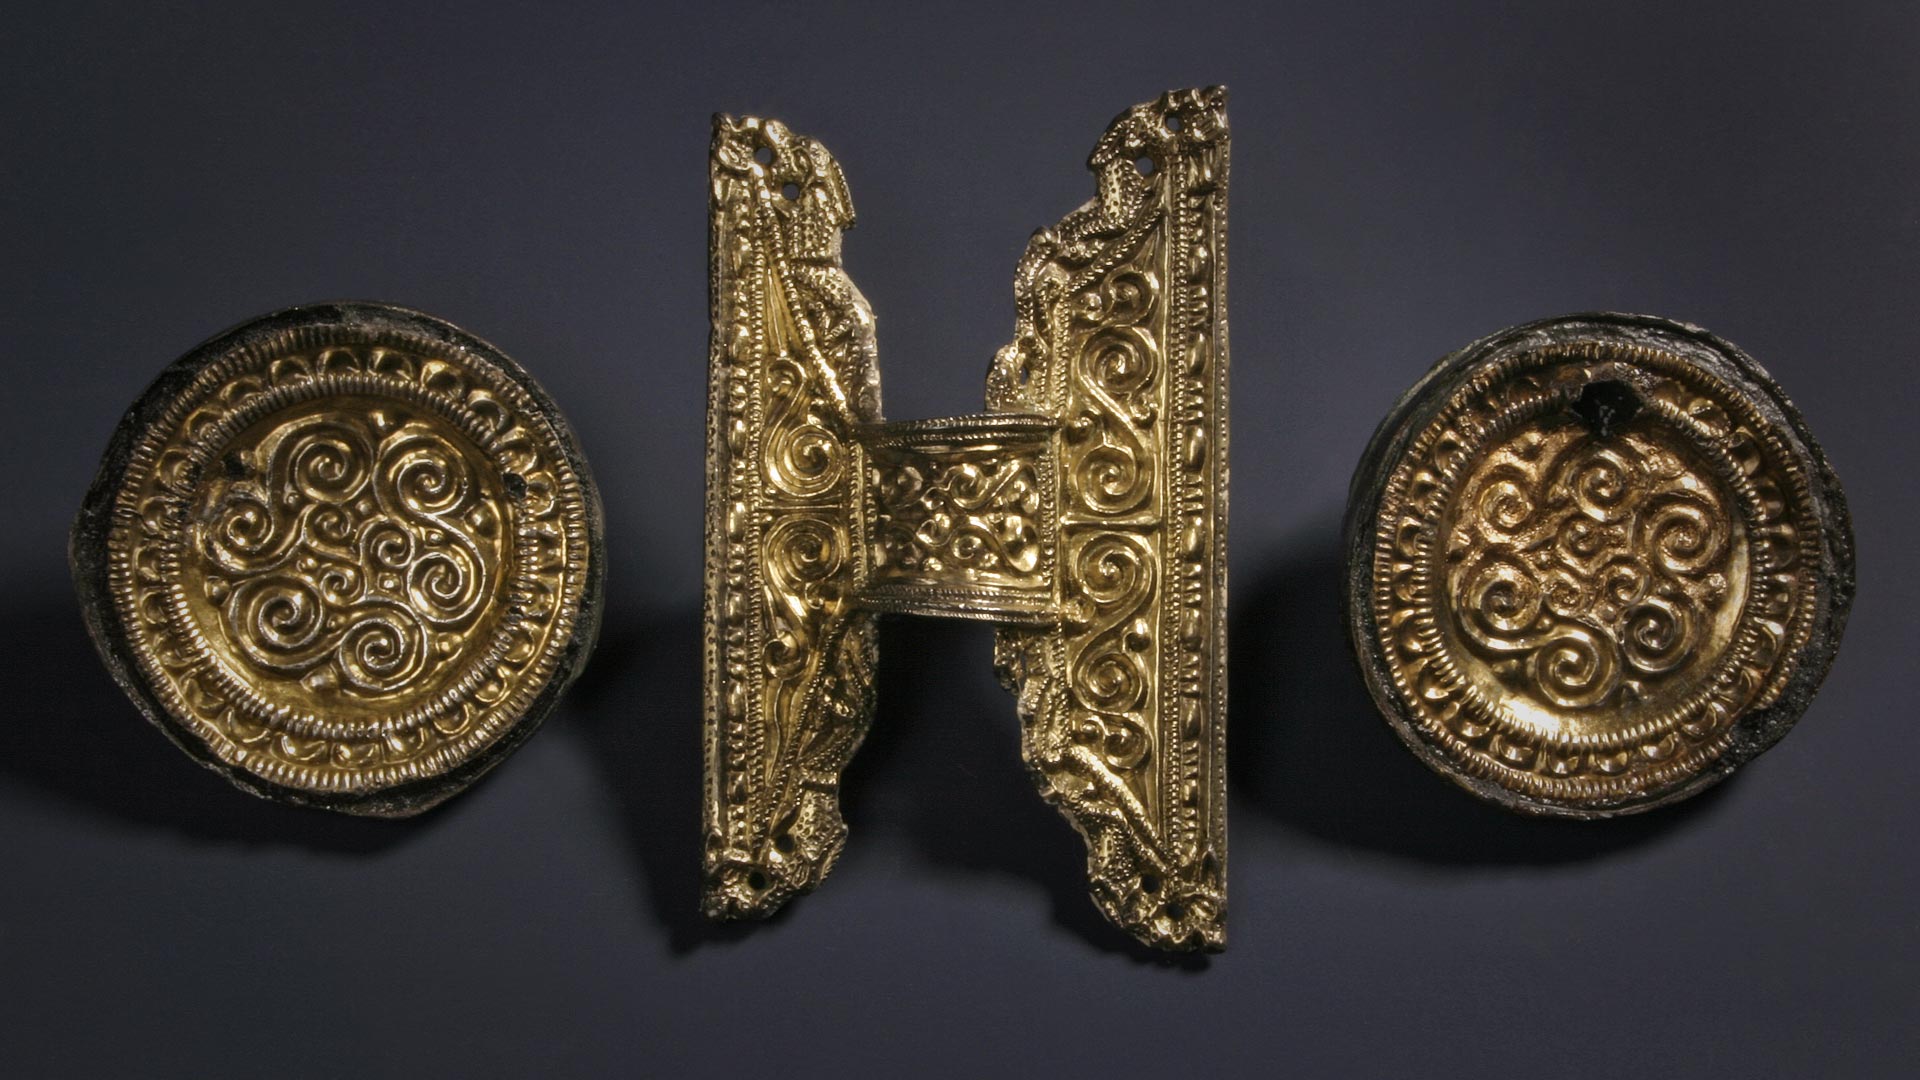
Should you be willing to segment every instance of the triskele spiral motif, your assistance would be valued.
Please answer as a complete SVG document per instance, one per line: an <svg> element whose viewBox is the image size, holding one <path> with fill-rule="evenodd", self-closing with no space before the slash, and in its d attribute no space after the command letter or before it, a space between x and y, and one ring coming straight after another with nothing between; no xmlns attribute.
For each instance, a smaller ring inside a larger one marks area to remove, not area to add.
<svg viewBox="0 0 1920 1080"><path fill-rule="evenodd" d="M1643 697L1653 682L1682 670L1699 654L1714 615L1726 603L1733 548L1728 507L1719 493L1669 452L1630 436L1599 440L1581 434L1536 448L1534 457L1500 450L1488 456L1464 485L1454 514L1448 580L1458 634L1484 661L1526 673L1512 684L1557 708L1577 710L1608 705L1630 686Z"/></svg>
<svg viewBox="0 0 1920 1080"><path fill-rule="evenodd" d="M267 672L361 695L387 694L408 687L437 665L436 635L461 632L476 619L499 578L498 548L486 535L498 531L498 513L470 465L439 430L420 420L306 414L273 427L249 450L237 447L226 456L227 477L213 485L195 546L205 565L207 592L240 656Z"/></svg>

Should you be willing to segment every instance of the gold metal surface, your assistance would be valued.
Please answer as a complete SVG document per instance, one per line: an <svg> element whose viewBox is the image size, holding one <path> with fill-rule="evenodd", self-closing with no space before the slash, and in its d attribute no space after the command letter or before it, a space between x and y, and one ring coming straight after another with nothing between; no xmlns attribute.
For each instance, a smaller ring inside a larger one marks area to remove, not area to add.
<svg viewBox="0 0 1920 1080"><path fill-rule="evenodd" d="M1108 917L1154 947L1220 948L1225 918L1225 548L1227 417L1225 251L1228 142L1223 89L1176 91L1118 116L1090 156L1098 196L1031 241L1015 277L1016 337L992 362L984 415L903 423L881 421L873 313L840 266L841 235L854 216L840 167L820 145L768 119L717 117L711 159L712 342L708 440L705 910L717 917L762 917L820 882L846 842L837 786L873 712L874 617L891 611L998 622L995 662L1023 720L1022 752L1041 790L1087 839L1091 895Z"/></svg>
<svg viewBox="0 0 1920 1080"><path fill-rule="evenodd" d="M570 674L589 639L598 511L563 423L511 362L435 320L396 309L356 304L282 312L218 339L168 372L131 415L76 532L75 561L87 594L94 541L104 542L95 635L130 691L177 740L251 790L368 814L412 813L459 789L530 713L550 702L557 668Z"/></svg>
<svg viewBox="0 0 1920 1080"><path fill-rule="evenodd" d="M1691 792L1784 731L1812 691L1804 679L1794 701L1783 700L1810 662L1816 683L1836 638L1834 581L1841 612L1851 591L1851 543L1821 462L1776 402L1735 365L1702 363L1702 343L1646 320L1645 326L1597 327L1525 336L1430 385L1425 412L1399 432L1404 444L1380 468L1382 483L1370 520L1365 596L1385 707L1437 766L1521 809L1589 815L1645 808ZM1828 651L1808 660L1817 634Z"/></svg>

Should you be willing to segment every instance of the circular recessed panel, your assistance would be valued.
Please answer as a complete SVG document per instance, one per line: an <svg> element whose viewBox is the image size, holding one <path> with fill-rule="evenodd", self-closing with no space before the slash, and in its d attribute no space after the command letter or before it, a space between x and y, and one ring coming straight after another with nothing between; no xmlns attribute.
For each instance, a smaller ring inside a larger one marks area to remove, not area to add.
<svg viewBox="0 0 1920 1080"><path fill-rule="evenodd" d="M533 729L583 662L595 632L601 560L598 501L570 431L542 391L508 358L450 325L410 311L374 305L325 305L277 313L218 337L169 368L123 421L74 530L74 565L91 628L114 673L144 710L185 748L256 793L365 814L413 813L461 790Z"/></svg>
<svg viewBox="0 0 1920 1080"><path fill-rule="evenodd" d="M1758 366L1731 346L1693 328L1639 316L1587 316L1536 324L1499 334L1445 360L1400 403L1369 447L1349 510L1349 620L1370 690L1400 735L1428 763L1482 796L1517 809L1571 816L1602 816L1648 808L1693 794L1776 741L1800 714L1830 663L1853 590L1852 539L1837 481L1796 413Z"/></svg>

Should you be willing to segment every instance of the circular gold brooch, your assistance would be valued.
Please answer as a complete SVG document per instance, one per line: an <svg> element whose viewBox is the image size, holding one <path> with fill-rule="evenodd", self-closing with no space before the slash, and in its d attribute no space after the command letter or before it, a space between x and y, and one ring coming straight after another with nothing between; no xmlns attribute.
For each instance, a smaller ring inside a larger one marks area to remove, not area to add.
<svg viewBox="0 0 1920 1080"><path fill-rule="evenodd" d="M188 752L252 793L366 815L417 813L464 788L532 732L585 660L596 630L602 565L599 504L583 459L561 415L524 370L489 345L438 319L381 304L333 304L291 309L246 324L205 343L167 369L134 405L116 433L74 528L71 561L90 629L110 670L146 715Z"/></svg>
<svg viewBox="0 0 1920 1080"><path fill-rule="evenodd" d="M1798 413L1762 369L1738 349L1696 328L1641 316L1589 314L1503 331L1443 360L1401 400L1376 434L1356 475L1347 520L1349 626L1370 692L1401 738L1428 764L1482 797L1516 810L1572 817L1601 817L1643 810L1694 795L1777 741L1802 713L1831 663L1854 590L1852 532L1839 483Z"/></svg>

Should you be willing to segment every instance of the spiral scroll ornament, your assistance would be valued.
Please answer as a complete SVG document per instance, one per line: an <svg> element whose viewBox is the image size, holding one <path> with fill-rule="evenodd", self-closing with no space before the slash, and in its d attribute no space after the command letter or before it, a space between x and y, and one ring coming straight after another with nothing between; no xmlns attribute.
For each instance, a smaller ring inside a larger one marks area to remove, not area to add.
<svg viewBox="0 0 1920 1080"><path fill-rule="evenodd" d="M1738 719L1775 704L1793 681L1827 600L1820 593L1832 543L1851 543L1825 531L1807 451L1738 374L1609 329L1603 335L1495 353L1462 370L1392 459L1381 459L1367 591L1368 637L1380 667L1364 666L1390 717L1422 754L1478 791L1511 792L1532 808L1587 814L1643 808L1689 790L1735 748Z"/></svg>
<svg viewBox="0 0 1920 1080"><path fill-rule="evenodd" d="M1003 459L932 464L921 461L890 461L878 469L875 505L875 575L892 577L938 579L958 572L975 580L1021 584L1042 581L1044 503L1039 466L1031 458L1011 457Z"/></svg>
<svg viewBox="0 0 1920 1080"><path fill-rule="evenodd" d="M274 417L258 443L237 442L225 452L244 479L230 480L224 470L204 475L185 571L218 611L218 621L204 630L233 644L236 654L264 677L292 677L311 692L332 690L361 700L399 693L433 680L453 659L488 602L496 599L506 551L498 528L506 514L504 491L484 484L469 447L452 428L382 409L367 416L335 415L323 405L289 419Z"/></svg>
<svg viewBox="0 0 1920 1080"><path fill-rule="evenodd" d="M178 740L254 791L365 813L413 813L465 785L510 731L543 715L553 681L569 678L592 635L581 615L597 579L597 509L564 423L512 363L432 319L396 309L353 305L282 312L217 339L182 361L164 403L135 415L150 415L110 488L98 488L106 513L84 516L76 531L76 566L89 562L91 521L102 523L102 580L118 624L100 636L110 660L140 675L135 695Z"/></svg>
<svg viewBox="0 0 1920 1080"><path fill-rule="evenodd" d="M1174 91L1115 120L1092 155L1098 198L1033 237L1016 280L1017 334L989 371L986 413L906 421L881 419L873 314L841 264L841 235L854 219L844 179L824 147L770 119L716 117L710 166L711 314L707 448L704 909L715 918L763 917L821 882L848 835L839 807L839 778L872 719L876 616L884 613L984 620L997 624L996 665L1017 695L1025 758L1044 793L1086 837L1091 894L1106 914L1146 943L1174 949L1219 948L1225 920L1224 603L1226 432L1224 257L1227 137L1221 89Z"/></svg>
<svg viewBox="0 0 1920 1080"><path fill-rule="evenodd" d="M709 402L705 686L708 705L704 908L715 917L763 916L820 881L845 845L846 828L838 807L838 775L864 736L871 712L875 617L854 606L855 575L866 568L852 525L865 466L853 432L880 417L873 315L838 263L841 231L852 221L852 206L837 165L819 144L774 121L716 116L710 162L713 288L712 381Z"/></svg>
<svg viewBox="0 0 1920 1080"><path fill-rule="evenodd" d="M1721 483L1700 457L1667 448L1647 429L1624 432L1604 442L1565 424L1554 432L1528 434L1524 448L1493 447L1464 483L1455 508L1448 588L1457 640L1476 662L1495 665L1502 692L1530 696L1544 709L1579 710L1678 703L1727 642L1713 633L1741 603L1745 583L1733 564L1740 525Z"/></svg>
<svg viewBox="0 0 1920 1080"><path fill-rule="evenodd" d="M989 408L1060 414L1059 512L1061 620L1057 631L1002 626L996 637L996 665L1017 696L1024 727L1023 754L1046 794L1086 838L1094 895L1107 915L1158 947L1220 948L1225 921L1225 544L1228 429L1227 415L1226 252L1229 140L1223 89L1175 91L1116 117L1088 160L1097 180L1096 197L1032 239L1016 280L1017 329L989 372Z"/></svg>

